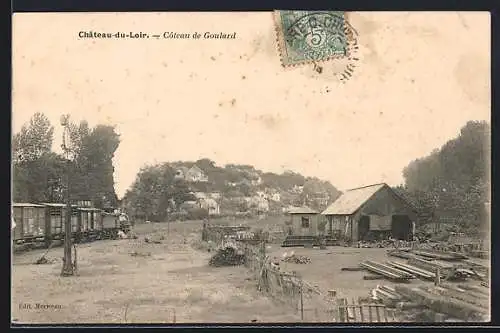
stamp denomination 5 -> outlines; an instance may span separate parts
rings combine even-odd
[[[275,11],[277,37],[280,50],[282,65],[284,66],[308,63],[346,57],[347,53],[347,38],[345,32],[345,18],[343,12],[331,11]]]

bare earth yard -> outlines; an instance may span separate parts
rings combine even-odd
[[[99,241],[78,246],[78,260],[79,276],[64,278],[59,276],[62,264],[63,247],[52,248],[47,256],[53,263],[41,265],[33,264],[45,251],[39,250],[14,255],[12,273],[12,318],[19,323],[228,323],[248,323],[253,320],[261,322],[300,322],[300,314],[289,305],[280,304],[258,292],[252,275],[244,266],[215,268],[207,266],[211,253],[195,249],[200,238],[201,222],[197,221],[143,224],[134,227],[139,239]],[[281,271],[296,271],[310,284],[317,287],[325,295],[329,289],[336,290],[338,296],[350,300],[368,297],[372,289],[379,285],[394,286],[389,280],[364,280],[365,271],[341,271],[342,267],[358,266],[362,260],[384,261],[397,259],[386,256],[387,249],[332,247],[325,249],[283,248],[278,244],[269,244],[266,253],[280,259],[285,251],[309,257],[312,261],[307,264],[280,263]],[[433,284],[416,279],[411,281],[409,285]],[[55,306],[47,309],[36,308],[36,303]],[[160,244],[145,242],[145,237],[155,240],[160,240]],[[305,299],[304,306],[305,310],[314,305]],[[248,224],[261,224],[256,221],[241,221]],[[306,313],[305,322],[311,316]]]
[[[63,251],[61,247],[51,249],[47,256],[53,263],[42,265],[33,264],[45,251],[39,250],[14,255],[12,274],[12,318],[19,323],[172,323],[237,322],[246,323],[256,319],[261,322],[296,322],[301,318],[291,309],[277,305],[272,300],[260,294],[256,289],[256,282],[251,279],[246,267],[213,268],[208,266],[209,253],[196,250],[189,244],[200,236],[201,222],[170,223],[168,236],[166,223],[157,223],[137,226],[135,231],[139,235],[139,239],[99,241],[78,246],[78,264],[79,276],[63,278],[59,276],[61,270]],[[158,240],[162,235],[171,241],[162,240],[160,244],[144,242],[144,236]],[[48,309],[36,308],[36,303],[56,306]],[[133,251],[140,255],[132,256]]]

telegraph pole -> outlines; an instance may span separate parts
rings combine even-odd
[[[72,261],[71,221],[72,211],[70,195],[70,179],[71,165],[68,146],[67,148],[66,143],[66,135],[69,130],[69,116],[64,114],[61,118],[61,124],[63,127],[63,141],[62,146],[66,159],[66,211],[65,226],[64,249],[64,254],[63,265],[62,269],[61,276],[70,276],[74,275],[74,269]]]

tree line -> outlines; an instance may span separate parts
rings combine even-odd
[[[119,146],[120,137],[113,126],[99,125],[91,128],[85,120],[78,123],[69,122],[68,127],[69,137],[65,140],[68,156],[56,153],[52,149],[54,138],[54,127],[43,113],[37,113],[12,137],[12,152],[13,202],[64,202],[67,188],[66,176],[70,176],[70,196],[72,201],[83,200],[91,200],[96,207],[117,207],[118,199],[115,192],[113,175],[114,169],[112,161],[114,154]]]
[[[434,151],[428,156],[410,162],[403,172],[405,184],[396,188],[400,193],[413,203],[420,215],[420,219],[423,223],[440,221],[454,225],[463,231],[474,232],[487,228],[488,219],[487,204],[490,200],[490,183],[491,129],[489,123],[482,121],[471,121],[462,127],[458,136]]]

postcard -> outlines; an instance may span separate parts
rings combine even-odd
[[[13,324],[252,324],[273,323],[283,325],[319,322],[327,324],[488,322],[490,318],[490,204],[491,140],[490,17],[488,12],[355,12],[278,10],[270,12],[15,13],[13,17],[12,168],[12,215],[11,320]]]

